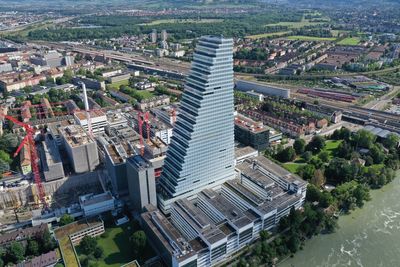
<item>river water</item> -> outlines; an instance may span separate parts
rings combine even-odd
[[[326,235],[319,235],[307,241],[303,250],[298,252],[292,257],[277,266],[280,267],[339,267],[343,266],[378,267],[395,267],[400,266],[400,171],[396,179],[390,184],[379,190],[372,190],[371,193],[372,200],[366,203],[362,209],[358,209],[354,211],[349,215],[341,216],[338,222],[339,228],[335,233]]]

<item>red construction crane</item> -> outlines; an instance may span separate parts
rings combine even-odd
[[[140,139],[140,150],[142,157],[144,154],[144,148],[143,131],[143,124],[144,122],[142,118],[142,113],[140,112],[138,112],[138,124]]]
[[[150,116],[149,112],[146,112],[145,115],[144,120],[145,118],[146,125],[147,137],[147,141],[150,142]]]
[[[18,147],[15,153],[14,152],[14,157],[16,157],[24,146],[26,144],[28,144],[29,152],[30,150],[32,171],[37,190],[39,199],[44,208],[48,207],[45,196],[46,196],[44,187],[42,183],[41,184],[41,179],[39,171],[39,159],[35,144],[34,138],[35,132],[31,125],[19,121],[13,117],[5,114],[0,114],[0,119],[7,119],[20,126],[24,128],[26,132],[26,135]]]

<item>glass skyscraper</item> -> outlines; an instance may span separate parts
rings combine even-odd
[[[180,111],[173,131],[173,135],[166,157],[160,182],[159,206],[165,212],[169,209],[169,205],[177,199],[194,195],[203,189],[216,186],[234,177],[234,102],[233,89],[234,85],[233,78],[233,40],[217,36],[205,36],[200,38],[195,50],[190,72],[186,80],[185,87],[180,104]]]

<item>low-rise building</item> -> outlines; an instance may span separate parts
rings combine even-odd
[[[115,200],[111,193],[108,191],[101,194],[96,194],[98,195],[93,194],[93,193],[85,195],[79,197],[79,202],[84,215],[84,216],[89,217],[93,216],[98,215],[105,212],[114,210],[115,206]]]
[[[159,95],[161,96],[156,96],[151,98],[142,100],[142,101],[137,103],[136,106],[139,109],[143,111],[154,108],[155,107],[165,105],[169,105],[170,103],[170,97],[165,95]]]

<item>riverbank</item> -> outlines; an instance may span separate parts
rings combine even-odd
[[[352,211],[351,214],[341,216],[338,221],[339,228],[332,234],[316,236],[306,242],[303,250],[299,251],[291,258],[289,258],[278,265],[278,267],[321,267],[358,266],[362,267],[393,266],[398,266],[400,259],[400,247],[399,243],[400,237],[400,201],[397,200],[400,193],[400,172],[398,171],[395,178],[392,182],[380,189],[370,191],[371,201],[365,203],[363,208]]]

